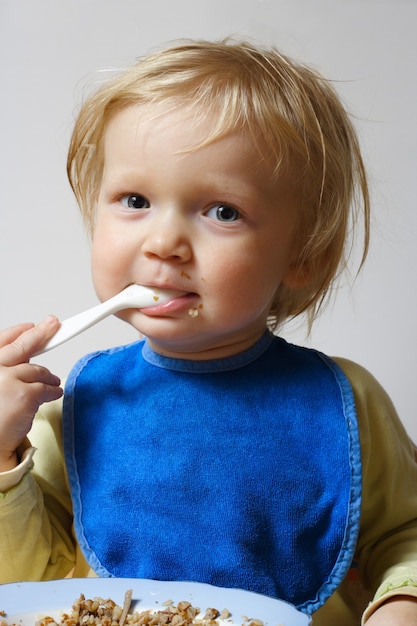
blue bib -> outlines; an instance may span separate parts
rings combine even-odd
[[[348,379],[331,359],[313,350],[292,345],[267,333],[254,347],[240,355],[208,362],[183,361],[158,356],[143,342],[88,355],[76,364],[67,382],[64,401],[64,444],[74,509],[75,531],[86,560],[99,576],[109,576],[204,582],[219,586],[242,588],[288,601],[309,614],[321,606],[340,584],[352,561],[359,529],[361,486],[360,447],[353,395]]]

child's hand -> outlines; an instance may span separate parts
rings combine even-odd
[[[402,596],[398,596],[382,604],[371,616],[366,622],[366,626],[415,626],[417,623],[417,598]]]
[[[15,326],[0,332],[0,472],[9,470],[17,465],[16,449],[24,440],[31,427],[34,416],[41,404],[59,398],[63,393],[60,387],[60,380],[47,369],[39,365],[29,363],[29,359],[41,349],[59,328],[59,320],[53,316],[49,316],[42,322],[36,326],[30,323]]]

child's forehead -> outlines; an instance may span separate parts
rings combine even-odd
[[[166,102],[161,101],[156,103],[150,102],[133,102],[116,110],[108,120],[104,130],[107,135],[113,132],[115,128],[129,132],[142,133],[145,128],[161,131],[174,128],[180,125],[185,125],[193,132],[210,136],[216,123],[217,114],[215,110],[201,110],[180,101]]]
[[[115,113],[108,123],[104,136],[105,154],[107,146],[109,152],[115,149],[125,153],[140,148],[146,150],[149,146],[158,148],[161,153],[183,155],[210,151],[210,147],[216,147],[220,144],[232,149],[237,143],[242,153],[249,153],[260,160],[262,156],[254,145],[248,132],[244,129],[217,129],[218,116],[215,111],[206,111],[203,115],[199,115],[190,107],[168,105],[164,104],[155,112],[155,108],[145,104],[127,106]],[[224,161],[228,161],[228,152],[226,148],[222,154]]]
[[[121,119],[129,120],[136,123],[138,129],[144,124],[148,126],[162,127],[165,125],[171,125],[184,120],[191,122],[195,116],[192,107],[183,106],[178,102],[160,102],[156,103],[139,101],[133,102],[123,107],[118,108],[109,119],[108,126],[110,126]],[[204,119],[210,119],[210,112],[208,112]]]
[[[226,138],[231,138],[243,147],[249,146],[252,153],[257,160],[270,163],[271,170],[276,171],[276,161],[268,143],[262,135],[246,125],[231,118],[227,119],[221,109],[215,107],[209,108],[177,100],[161,101],[156,103],[142,102],[132,103],[115,111],[106,124],[103,135],[104,145],[119,139],[121,135],[134,141],[145,142],[157,136],[166,137],[168,141],[176,136],[176,141],[179,152],[184,154],[195,152],[203,148],[217,143]],[[181,141],[177,140],[179,134]]]
[[[218,113],[213,110],[199,111],[189,106],[176,103],[161,103],[155,106],[147,103],[139,103],[127,106],[115,112],[106,125],[104,133],[104,149],[111,143],[113,145],[118,142],[129,141],[130,145],[140,144],[145,145],[160,138],[162,146],[166,144],[169,149],[170,144],[180,153],[191,153],[210,145],[233,133],[233,129],[218,128]],[[239,134],[239,138],[242,143],[247,142],[247,134],[243,129]]]
[[[240,186],[242,194],[249,187],[278,190],[291,186],[291,177],[282,172],[275,177],[275,163],[265,155],[246,129],[234,130],[215,136],[216,116],[215,112],[207,112],[204,117],[195,119],[195,112],[186,108],[167,106],[161,108],[157,115],[152,108],[142,105],[128,106],[117,112],[109,123],[104,141],[104,178],[109,179],[118,178],[155,176],[155,172],[168,178],[176,174],[188,177],[193,173],[202,185],[230,188]]]

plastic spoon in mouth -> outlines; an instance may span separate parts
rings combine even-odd
[[[35,356],[46,352],[60,345],[84,331],[111,314],[123,309],[132,308],[145,308],[165,302],[177,296],[181,295],[181,292],[170,290],[164,290],[154,289],[136,284],[132,284],[116,295],[108,300],[85,311],[67,319],[62,322],[60,327],[56,333],[42,349],[33,356]]]

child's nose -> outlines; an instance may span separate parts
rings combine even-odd
[[[166,260],[175,260],[179,262],[185,262],[191,259],[192,252],[186,220],[182,219],[171,214],[171,215],[160,216],[154,220],[142,244],[142,251],[144,255],[150,257],[154,256]]]

